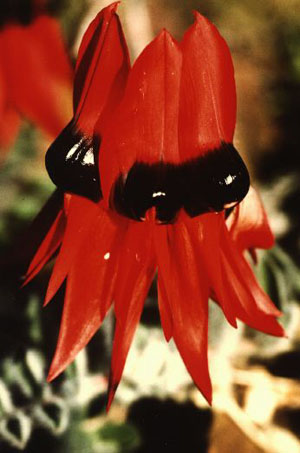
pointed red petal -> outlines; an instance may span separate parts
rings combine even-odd
[[[53,298],[63,282],[71,268],[74,260],[83,242],[87,243],[89,240],[88,233],[90,226],[99,213],[99,206],[92,202],[81,197],[75,196],[70,196],[68,203],[67,222],[64,236],[61,248],[53,269],[51,277],[49,282],[44,304],[45,306]]]
[[[186,215],[182,215],[188,228],[197,261],[197,265],[198,271],[206,275],[207,283],[221,306],[228,321],[233,327],[237,328],[236,320],[236,316],[232,306],[230,296],[226,290],[223,277],[220,250],[220,236],[222,233],[222,227],[224,223],[224,213],[205,214],[199,218],[191,219]]]
[[[88,240],[81,244],[80,248],[73,260],[67,278],[67,286],[63,312],[58,342],[54,358],[49,373],[48,380],[52,380],[66,368],[74,359],[77,354],[88,342],[100,326],[112,302],[112,294],[116,277],[116,267],[120,245],[127,222],[110,213],[99,207],[97,214],[89,225],[87,234]]]
[[[6,26],[2,33],[2,51],[5,62],[5,71],[11,100],[19,111],[41,127],[49,136],[56,136],[70,118],[72,113],[71,98],[71,72],[67,55],[63,50],[62,38],[55,19],[44,16],[34,20],[29,26],[24,27],[17,25]],[[26,78],[22,71],[21,67],[26,67]]]
[[[177,132],[181,59],[181,53],[176,43],[167,32],[163,31],[155,40],[148,45],[136,61],[130,73],[124,97],[114,119],[107,128],[103,137],[100,156],[100,171],[104,198],[108,200],[111,187],[121,173],[125,176],[131,167],[136,161],[148,163],[158,162],[162,160],[174,163],[179,161]],[[118,127],[116,132],[116,123]]]
[[[212,391],[208,368],[207,351],[208,305],[208,294],[209,290],[207,282],[198,265],[190,235],[184,222],[178,219],[177,223],[171,226],[162,226],[155,229],[156,239],[156,251],[158,259],[159,273],[162,277],[167,293],[173,320],[173,337],[178,349],[187,368],[195,383],[209,403],[211,403]]]
[[[257,326],[258,329],[271,334],[279,336],[285,335],[283,329],[277,322],[275,318],[282,314],[275,306],[267,295],[259,285],[249,265],[241,253],[236,248],[230,237],[226,227],[224,225],[222,237],[221,251],[224,273],[227,289],[232,295],[233,302],[235,306],[236,315],[246,323],[253,327]]]
[[[116,13],[118,2],[116,2],[101,11],[90,25],[83,39],[79,52],[75,75],[74,88],[74,105],[75,119],[81,131],[89,135],[93,133],[94,126],[98,119],[106,120],[109,115],[115,108],[123,94],[125,84],[130,66],[128,50],[119,19]],[[98,132],[102,128],[98,125]]]
[[[173,324],[172,315],[168,299],[166,290],[162,279],[159,274],[157,281],[158,295],[158,303],[161,321],[162,326],[165,337],[168,343],[172,337],[173,328]]]
[[[179,135],[179,140],[182,159],[186,159],[196,157],[210,149],[218,148],[222,142],[232,143],[236,117],[236,96],[233,65],[228,46],[214,25],[196,11],[195,16],[195,22],[185,34],[181,46],[183,54],[181,89],[180,100],[181,98],[179,125],[179,131],[185,131]]]
[[[142,310],[148,292],[155,273],[155,264],[152,247],[152,241],[151,226],[146,222],[143,224],[131,221],[122,246],[119,261],[115,295],[114,294],[115,302],[116,324],[113,346],[107,408],[107,411],[111,404],[122,375],[126,359]]]
[[[274,237],[269,225],[266,213],[261,199],[257,191],[251,186],[247,195],[244,199],[234,210],[226,222],[232,238],[239,250],[243,251],[247,249],[258,248],[266,249],[272,247],[274,243]]]
[[[240,278],[236,274],[231,262],[224,253],[222,255],[224,278],[227,290],[231,298],[232,308],[239,319],[249,326],[264,333],[276,336],[284,336],[285,334],[284,330],[280,324],[277,321],[275,316],[267,314],[258,307],[251,291]]]
[[[40,246],[31,262],[26,274],[25,279],[23,286],[30,282],[40,271],[51,258],[61,244],[65,229],[66,223],[66,219],[63,210],[60,210],[58,215]]]
[[[33,275],[29,275],[28,266],[33,273],[36,265],[41,264],[40,268],[47,263],[47,262],[55,252],[61,241],[64,229],[64,221],[62,216],[57,223],[57,221],[63,206],[63,196],[60,192],[55,191],[38,214],[29,227],[19,239],[15,242],[14,247],[10,250],[8,255],[3,257],[3,261],[1,261],[0,266],[7,270],[11,265],[15,269],[20,267],[20,273],[24,273],[24,269],[27,269],[24,278],[29,277],[26,283],[33,278]],[[49,249],[47,245],[42,252],[35,256],[43,241],[48,242]],[[30,266],[31,260],[35,260],[35,264]],[[57,228],[52,227],[56,222]],[[51,233],[48,232],[52,229]]]

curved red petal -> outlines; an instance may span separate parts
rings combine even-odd
[[[173,333],[173,323],[172,314],[165,287],[160,274],[159,274],[157,281],[158,297],[158,303],[160,315],[161,322],[164,334],[167,342],[169,342],[172,337]]]
[[[119,219],[100,207],[92,222],[90,222],[86,240],[82,243],[73,260],[67,278],[67,286],[59,337],[55,354],[49,373],[48,380],[52,380],[66,368],[68,364],[72,362],[77,354],[88,342],[100,326],[112,302],[113,289],[115,285],[116,275],[116,267],[120,243],[124,232],[122,227],[126,222],[120,224]]]
[[[68,196],[68,207],[66,228],[59,254],[56,260],[48,286],[44,304],[47,305],[54,296],[62,284],[66,277],[72,267],[73,262],[83,242],[87,243],[89,241],[88,232],[92,223],[99,213],[99,206],[84,198],[76,196]]]
[[[20,263],[27,265],[27,270],[24,277],[26,279],[22,286],[23,286],[33,279],[34,277],[51,258],[61,243],[65,228],[66,219],[63,210],[63,194],[56,190],[51,196],[33,221],[27,230],[16,243],[14,247],[10,252],[9,258],[15,264]]]
[[[44,267],[54,254],[60,245],[63,237],[66,225],[66,219],[63,210],[60,210],[55,220],[36,253],[32,260],[25,276],[25,280],[23,286],[30,282],[40,271]]]
[[[115,303],[116,323],[111,363],[111,370],[109,384],[107,409],[108,411],[111,404],[122,375],[127,355],[138,323],[141,315],[142,309],[155,273],[155,263],[152,245],[152,237],[151,230],[152,226],[147,223],[130,222],[120,253],[116,286],[114,295]]]
[[[231,298],[232,308],[239,319],[249,326],[264,333],[276,336],[284,336],[285,334],[284,330],[276,319],[275,315],[267,314],[256,305],[256,300],[243,281],[235,274],[235,270],[230,262],[224,253],[222,256],[224,279],[227,291]]]
[[[202,215],[201,218],[189,219],[187,215],[184,216],[192,242],[199,272],[206,276],[208,285],[218,301],[228,321],[233,327],[237,328],[236,319],[236,315],[233,309],[230,296],[226,290],[223,276],[220,249],[221,244],[220,237],[222,233],[222,227],[224,223],[224,213],[215,213],[211,214]]]
[[[111,187],[121,173],[125,176],[133,164],[137,161],[147,163],[163,161],[174,163],[179,161],[178,141],[177,134],[180,76],[181,66],[181,53],[177,44],[166,31],[162,31],[159,36],[146,47],[135,63],[130,73],[124,97],[113,121],[111,121],[104,133],[101,147],[100,160],[100,171],[104,198],[108,200]]]
[[[182,73],[180,101],[179,131],[183,131],[179,135],[179,141],[182,159],[186,159],[196,157],[206,152],[210,149],[218,148],[222,142],[232,143],[236,119],[236,95],[233,66],[230,52],[226,43],[219,33],[215,26],[195,11],[195,21],[185,34],[181,46],[183,54]]]
[[[107,120],[107,118],[114,109],[122,97],[130,65],[128,50],[119,19],[116,13],[118,2],[116,2],[101,11],[90,25],[83,39],[79,52],[75,75],[74,88],[74,96],[73,96],[75,120],[81,131],[89,135],[92,134],[96,123],[98,119],[102,120],[97,127],[97,133],[101,132],[102,122]]]
[[[156,251],[158,262],[158,271],[165,285],[172,314],[173,324],[173,338],[189,373],[197,386],[209,403],[211,403],[212,391],[208,368],[207,351],[208,309],[208,298],[209,288],[205,276],[199,268],[192,241],[188,229],[183,221],[178,220],[176,224],[169,226],[161,226],[155,230],[156,238]]]
[[[259,285],[249,265],[242,254],[234,245],[224,224],[221,247],[224,272],[227,276],[227,288],[231,293],[236,295],[236,300],[241,308],[240,312],[243,312],[244,320],[246,315],[253,326],[255,319],[264,319],[268,321],[266,325],[266,333],[270,333],[268,330],[268,324],[271,319],[281,315],[281,313],[275,306],[267,295]],[[280,336],[284,334],[282,327],[274,320],[273,324],[274,330],[271,334]],[[264,326],[262,322],[259,329],[264,331]],[[238,311],[237,316],[239,316]]]
[[[270,248],[274,245],[274,236],[270,228],[265,210],[261,199],[257,191],[251,186],[248,193],[244,199],[234,210],[226,222],[231,236],[233,240],[241,251],[254,248],[261,248],[265,249]]]

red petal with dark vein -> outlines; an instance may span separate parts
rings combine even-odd
[[[115,302],[116,324],[113,345],[108,395],[107,411],[111,404],[122,375],[127,355],[138,323],[141,315],[142,309],[155,273],[155,261],[153,253],[152,240],[152,226],[149,222],[139,223],[130,221],[129,227],[122,246],[119,251],[120,255],[118,267],[118,272],[114,296]]]
[[[48,286],[44,304],[47,305],[54,296],[62,284],[71,268],[74,260],[83,242],[88,243],[88,232],[92,223],[93,223],[99,214],[99,206],[96,204],[84,198],[77,196],[68,196],[68,205],[67,222],[64,236],[59,254],[56,260]]]
[[[75,75],[73,100],[74,104],[75,120],[81,131],[90,136],[93,132],[95,124],[99,118],[106,121],[111,112],[113,111],[123,95],[124,89],[130,66],[129,56],[127,46],[116,10],[118,2],[116,2],[101,11],[90,25],[83,39],[79,52]],[[97,128],[97,132],[101,134],[102,120]]]
[[[160,315],[161,322],[164,334],[167,342],[169,342],[172,337],[173,328],[173,324],[172,315],[168,299],[166,290],[164,284],[160,275],[159,275],[157,280],[158,298],[158,303]]]
[[[5,62],[5,71],[11,100],[18,110],[39,126],[48,134],[54,137],[60,132],[72,115],[70,70],[67,55],[56,54],[55,50],[62,47],[61,36],[58,29],[54,35],[53,18],[45,17],[35,20],[27,27],[12,25],[5,27],[2,32],[2,51]],[[63,76],[60,72],[63,65],[59,62],[63,57],[65,61],[66,74]],[[55,40],[49,48],[47,34]],[[26,78],[20,68],[26,67]]]
[[[156,239],[156,250],[158,261],[158,271],[162,278],[165,285],[172,314],[173,324],[173,337],[182,358],[193,380],[208,402],[211,403],[212,395],[211,381],[209,375],[207,355],[208,305],[208,296],[209,290],[205,275],[200,268],[187,227],[180,217],[174,225],[160,227],[155,229]]]
[[[226,290],[222,270],[222,265],[220,251],[220,236],[222,233],[222,227],[224,223],[224,213],[217,213],[202,215],[201,218],[190,219],[186,214],[182,213],[182,218],[184,218],[190,235],[198,265],[198,269],[207,277],[207,283],[219,302],[228,321],[233,327],[237,328],[236,319],[236,315],[233,309],[230,296]]]
[[[240,204],[233,211],[228,218],[226,223],[230,232],[231,237],[241,251],[254,248],[261,248],[265,249],[270,248],[274,245],[274,236],[270,228],[265,210],[261,199],[257,191],[252,187],[250,187],[248,194]]]
[[[116,278],[116,268],[121,241],[126,230],[127,222],[110,213],[99,207],[96,215],[90,223],[85,240],[81,245],[74,258],[68,273],[66,293],[58,342],[54,358],[49,373],[48,380],[52,380],[66,368],[68,364],[72,362],[77,354],[88,342],[100,326],[112,302],[112,296]]]
[[[236,117],[236,96],[233,65],[229,49],[226,43],[219,33],[215,26],[195,11],[195,21],[185,34],[181,46],[183,55],[181,91],[180,97],[181,101],[179,124],[179,130],[184,129],[185,133],[179,135],[179,143],[182,154],[180,158],[185,159],[196,157],[210,149],[218,148],[222,142],[232,143]]]
[[[281,315],[281,313],[262,289],[259,285],[249,265],[242,254],[235,247],[225,225],[224,225],[221,244],[223,265],[228,276],[229,285],[228,290],[235,293],[239,299],[239,302],[246,314],[251,318],[262,315],[262,318],[265,314],[269,317],[277,317]],[[282,335],[283,330],[278,323],[274,333],[274,335]]]
[[[100,157],[100,170],[103,194],[105,199],[108,200],[111,187],[121,173],[126,176],[127,172],[136,161],[147,163],[152,163],[163,161],[174,163],[179,161],[178,140],[177,135],[179,99],[179,91],[181,64],[181,53],[178,46],[167,31],[162,31],[158,37],[148,45],[136,61],[130,73],[123,100],[119,107],[113,120],[109,124],[103,135]]]
[[[266,314],[265,312],[259,309],[253,296],[242,280],[235,274],[235,270],[224,252],[222,255],[224,279],[228,293],[231,298],[232,308],[239,319],[249,326],[264,333],[276,336],[284,336],[285,334],[283,327],[278,323],[275,316]]]

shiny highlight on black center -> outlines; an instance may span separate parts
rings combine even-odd
[[[140,221],[144,220],[148,209],[155,207],[156,211],[156,220],[160,223],[167,224],[175,221],[179,210],[183,208],[189,216],[193,217],[210,212],[218,212],[231,207],[240,202],[248,192],[250,183],[248,171],[241,157],[232,144],[223,143],[218,149],[212,150],[201,156],[178,165],[162,162],[151,164],[136,162],[129,171],[126,178],[121,174],[117,180],[112,191],[110,202],[112,208],[122,215]]]

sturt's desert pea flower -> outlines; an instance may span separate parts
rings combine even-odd
[[[70,118],[71,114],[71,100],[73,72],[64,44],[59,24],[56,19],[48,14],[46,1],[38,0],[2,0],[0,8],[0,147],[4,150],[12,144],[19,130],[21,117],[25,117],[42,129],[44,133],[52,139],[57,136]]]
[[[97,331],[112,305],[116,318],[108,396],[109,407],[121,378],[126,359],[151,282],[157,272],[158,304],[163,329],[167,341],[173,338],[189,373],[208,402],[213,398],[207,358],[208,304],[210,298],[220,305],[229,323],[236,328],[238,319],[258,330],[276,336],[285,335],[276,318],[281,314],[261,288],[244,256],[244,251],[271,247],[274,240],[259,195],[250,187],[247,169],[232,143],[236,119],[236,97],[233,65],[228,47],[213,24],[196,11],[194,24],[188,29],[179,44],[165,29],[146,47],[131,69],[126,45],[114,3],[100,12],[86,32],[79,52],[74,85],[74,119],[48,150],[46,161],[51,177],[65,193],[64,204],[31,263],[25,279],[30,281],[60,247],[48,287],[45,304],[52,299],[66,279],[66,292],[58,343],[48,377],[50,381],[64,370]]]

